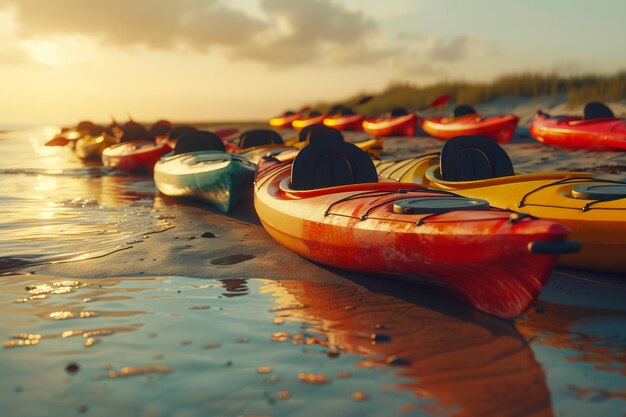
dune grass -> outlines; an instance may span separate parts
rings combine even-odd
[[[611,75],[586,75],[566,76],[555,74],[525,73],[502,76],[488,83],[470,82],[442,82],[423,87],[407,82],[393,82],[384,91],[363,93],[346,99],[343,103],[356,103],[364,94],[371,94],[376,97],[368,103],[357,108],[358,111],[367,114],[385,113],[398,106],[416,109],[426,105],[437,97],[446,93],[452,93],[452,104],[467,104],[476,105],[506,98],[536,98],[544,96],[565,96],[570,107],[590,101],[620,101],[626,99],[626,71]],[[326,111],[335,103],[318,103],[315,108]]]

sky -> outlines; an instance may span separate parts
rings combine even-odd
[[[609,73],[625,70],[626,1],[618,0],[384,0],[0,0],[0,124],[70,123],[85,119],[103,122],[132,116],[136,121],[166,118],[176,121],[263,120],[284,111],[320,101],[338,102],[360,92],[375,93],[396,80],[424,85],[443,80],[466,80],[487,81],[501,75],[528,71],[557,72],[564,74]]]

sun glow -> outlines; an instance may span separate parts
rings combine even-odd
[[[53,42],[47,41],[42,41],[35,44],[32,50],[32,56],[36,61],[46,65],[58,65],[58,57],[57,46]]]

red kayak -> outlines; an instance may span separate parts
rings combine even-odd
[[[362,125],[365,118],[362,114],[334,114],[326,117],[323,121],[324,125],[341,131],[346,130],[362,130]]]
[[[292,122],[292,126],[297,132],[305,128],[305,127],[319,124],[323,124],[324,120],[327,116],[326,114],[322,114],[318,112],[314,111],[309,114],[308,116],[297,119]]]
[[[269,123],[272,128],[281,129],[288,128],[292,128],[292,122],[301,118],[303,113],[299,112],[287,111],[283,115],[270,119]]]
[[[430,135],[437,138],[447,140],[458,136],[475,135],[486,136],[500,143],[508,143],[511,139],[514,133],[519,120],[517,116],[513,114],[499,116],[483,117],[470,106],[464,105],[460,105],[455,108],[453,117],[434,117],[424,118],[420,120],[420,125],[423,130]]]
[[[133,172],[144,172],[148,173],[153,172],[155,164],[166,154],[172,150],[170,146],[166,143],[155,144],[154,142],[146,141],[131,141],[117,144],[104,149],[102,156],[103,165],[109,167],[116,169]]]
[[[394,274],[440,287],[483,312],[506,318],[512,318],[524,312],[538,295],[555,265],[559,254],[576,249],[565,240],[570,231],[563,225],[489,207],[487,201],[460,197],[451,193],[431,190],[415,184],[391,182],[377,182],[377,175],[369,156],[350,143],[325,141],[311,144],[298,153],[296,159],[282,161],[276,158],[262,160],[255,180],[255,208],[264,227],[271,236],[285,247],[310,260],[334,267],[372,274]]]
[[[585,116],[560,116],[554,117],[539,111],[530,127],[530,134],[540,142],[552,145],[570,148],[594,150],[626,150],[626,119],[614,117],[613,113],[601,103],[590,103],[585,107]]]
[[[387,136],[402,136],[411,137],[415,135],[417,116],[413,113],[409,114],[397,116],[392,116],[384,118],[376,118],[364,120],[362,126],[364,131],[371,135],[378,137]]]

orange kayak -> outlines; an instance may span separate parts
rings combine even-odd
[[[348,114],[346,115],[338,114],[327,116],[323,121],[324,125],[334,128],[338,130],[362,130],[362,124],[365,118],[365,116],[358,114]]]
[[[447,140],[457,136],[472,135],[479,135],[486,136],[500,143],[508,143],[511,139],[515,131],[519,118],[515,115],[511,114],[500,116],[495,116],[483,118],[480,114],[469,114],[458,117],[432,117],[420,119],[420,125],[423,130],[430,135],[437,138]]]
[[[291,128],[292,126],[292,122],[302,117],[302,114],[298,112],[294,112],[288,111],[282,115],[269,120],[270,127],[278,129]]]
[[[364,131],[376,137],[387,136],[402,136],[411,137],[415,135],[417,116],[413,113],[400,116],[393,116],[385,118],[376,118],[364,120],[362,126]]]
[[[584,117],[576,116],[558,116],[554,117],[539,111],[530,127],[530,134],[539,141],[547,144],[569,148],[595,150],[626,150],[626,118],[616,118],[606,106],[600,103],[587,103]],[[590,113],[595,108],[605,109],[596,115]]]
[[[360,155],[356,163],[352,144],[323,142],[305,147],[294,160],[266,159],[260,164],[255,183],[255,208],[265,229],[279,243],[298,254],[313,261],[334,267],[373,274],[394,274],[437,286],[484,312],[504,318],[512,318],[524,312],[538,295],[555,265],[559,254],[572,250],[566,238],[570,231],[563,225],[489,207],[486,201],[459,197],[447,192],[434,191],[415,184],[388,182],[377,183]],[[320,186],[327,178],[344,185]],[[350,164],[349,170],[342,170],[338,165]],[[353,184],[345,175],[358,177]],[[358,182],[366,178],[371,182]],[[311,173],[300,171],[310,169]]]
[[[317,112],[312,112],[309,116],[300,118],[292,122],[292,126],[297,132],[305,128],[305,127],[324,123],[324,119],[328,116],[324,114],[320,114]]]

